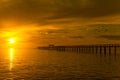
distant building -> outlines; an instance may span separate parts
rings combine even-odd
[[[49,46],[49,49],[54,49],[55,47],[55,45],[53,44],[49,44],[48,48]]]

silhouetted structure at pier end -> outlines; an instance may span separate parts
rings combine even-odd
[[[106,53],[112,54],[112,53],[116,54],[118,50],[118,49],[120,46],[120,44],[97,44],[95,45],[78,45],[74,46],[76,45],[72,46],[60,46],[50,45],[46,47],[38,47],[38,49],[42,49],[51,50],[64,51],[71,51],[85,53],[98,53],[103,54],[101,53],[108,54]]]

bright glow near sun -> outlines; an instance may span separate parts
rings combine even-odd
[[[12,45],[14,42],[14,38],[10,38],[9,40]]]

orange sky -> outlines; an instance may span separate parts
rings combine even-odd
[[[120,22],[119,24],[120,18],[120,0],[56,0],[7,0],[1,0],[0,3],[0,39],[1,39],[0,43],[1,43],[0,47],[14,46],[15,47],[33,47],[46,45],[50,44],[63,45],[71,45],[90,44],[111,43],[120,43]],[[12,38],[16,39],[14,45],[10,45],[8,40],[10,39],[8,38]]]

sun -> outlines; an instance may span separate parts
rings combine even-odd
[[[14,38],[10,38],[9,40],[11,44],[14,44],[15,40],[14,42]]]

